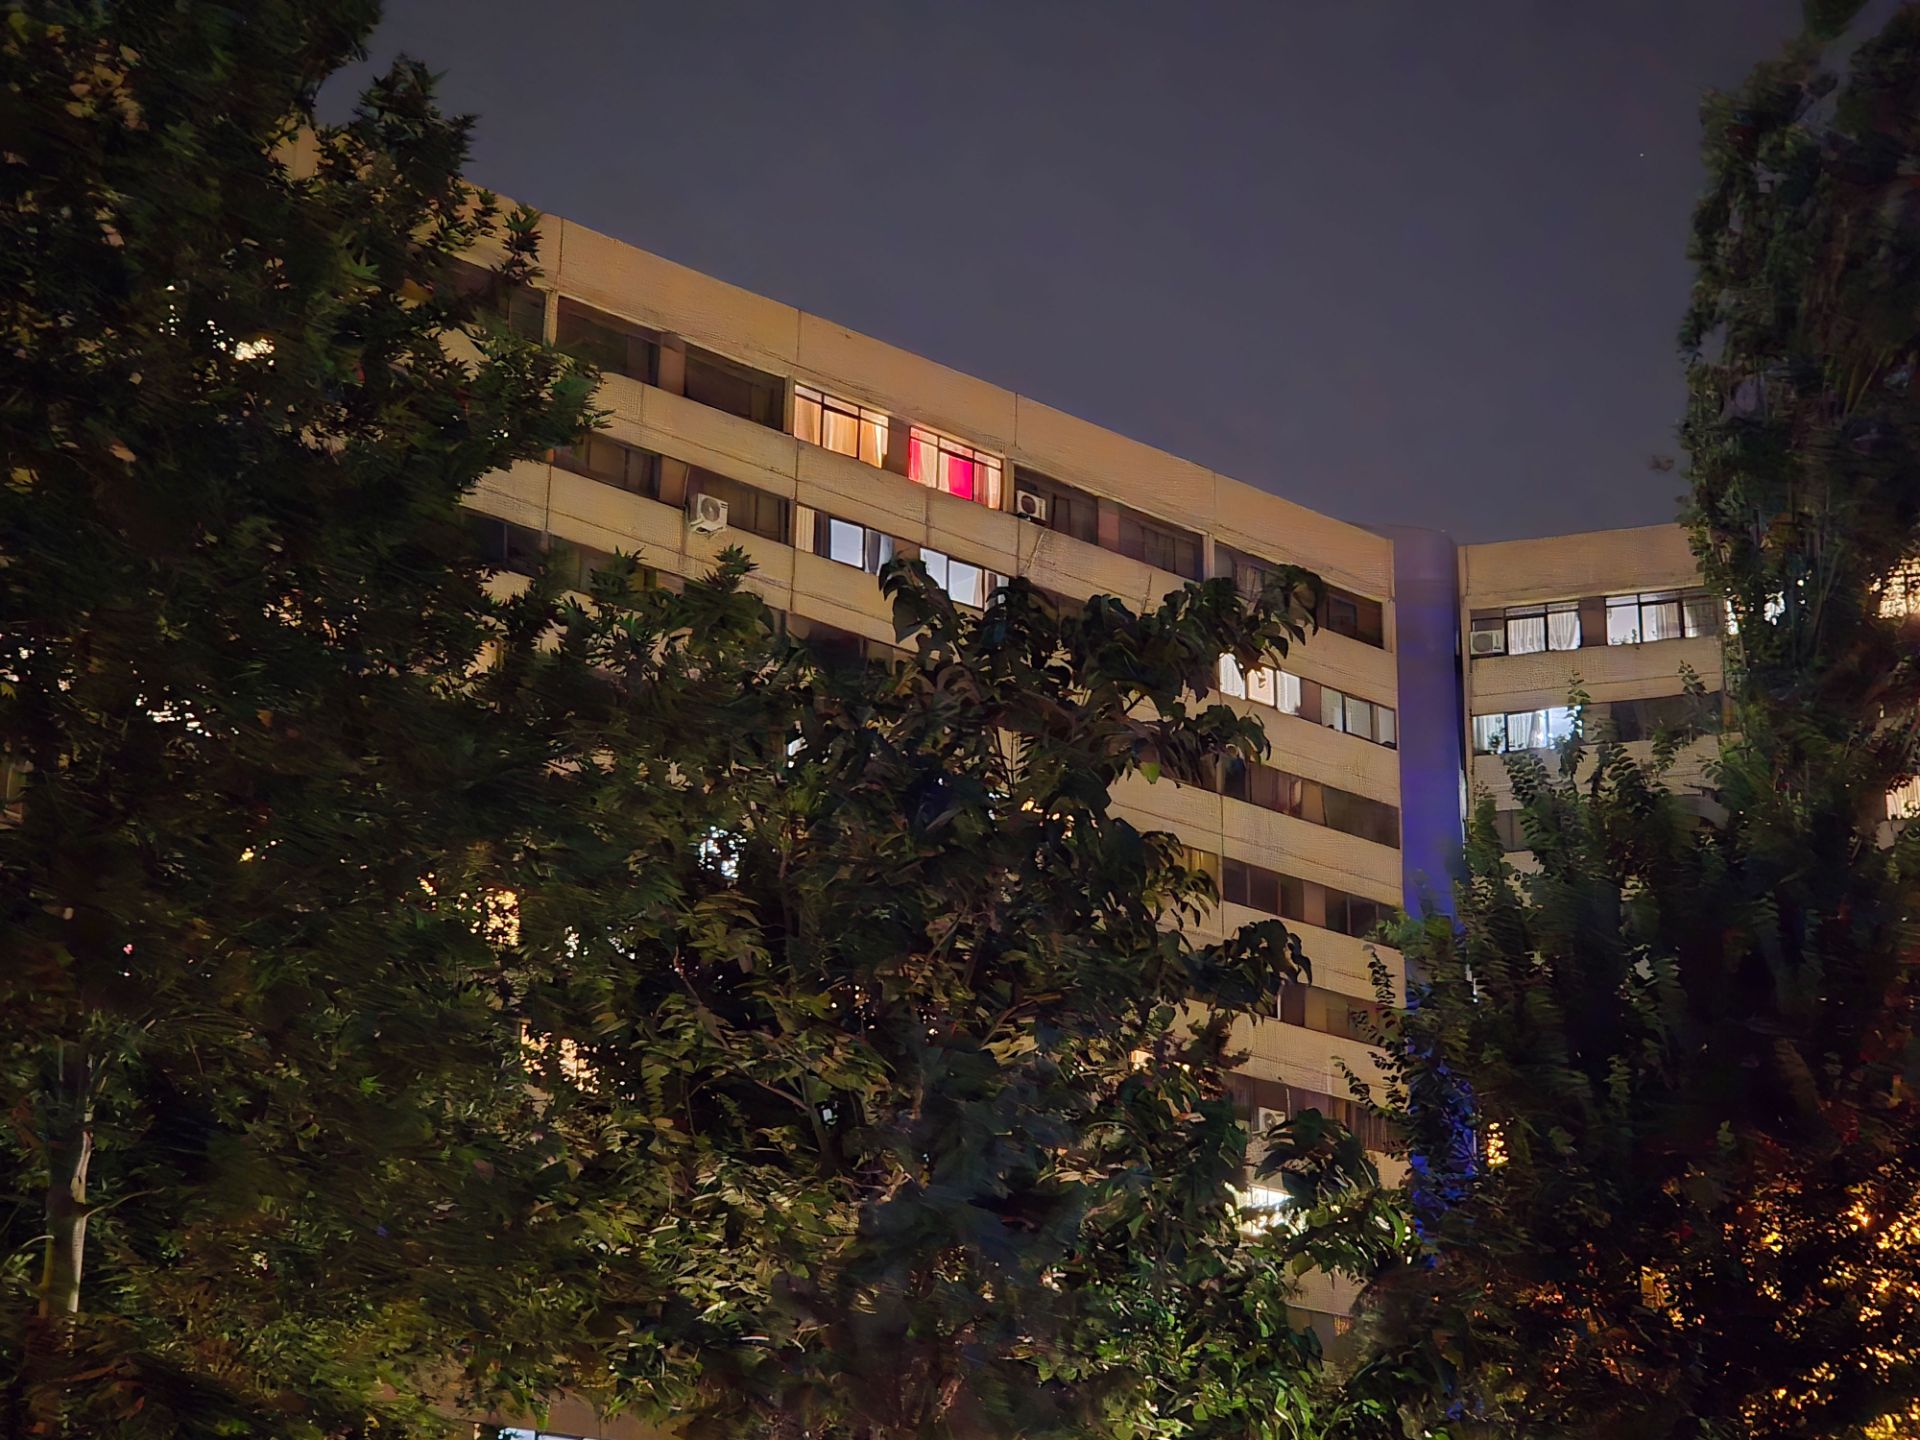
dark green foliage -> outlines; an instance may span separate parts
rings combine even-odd
[[[314,91],[368,31],[373,5],[130,3],[15,6],[0,37],[0,322],[0,641],[9,805],[0,833],[0,1087],[0,1430],[54,1436],[405,1435],[445,1428],[436,1407],[526,1409],[564,1387],[722,1435],[1284,1434],[1346,1414],[1311,1398],[1318,1349],[1284,1304],[1301,1265],[1371,1270],[1403,1237],[1355,1142],[1307,1115],[1268,1143],[1294,1219],[1250,1244],[1228,1196],[1246,1149],[1223,1086],[1232,1018],[1262,1012],[1305,963],[1277,921],[1207,944],[1182,931],[1212,897],[1169,836],[1140,832],[1109,809],[1110,786],[1264,748],[1256,726],[1198,702],[1222,650],[1249,662],[1283,653],[1310,611],[1305,577],[1289,572],[1250,610],[1223,580],[1182,592],[1145,617],[1105,600],[1064,616],[1020,585],[975,620],[908,572],[889,579],[915,656],[892,671],[831,672],[778,634],[733,557],[682,595],[643,588],[631,556],[595,576],[584,603],[546,573],[512,598],[471,559],[458,502],[483,474],[576,436],[594,379],[464,299],[450,260],[493,236],[505,285],[529,277],[535,233],[459,182],[467,126],[435,112],[425,72],[405,63],[373,87],[352,122],[306,134]]]
[[[293,144],[319,80],[352,55],[374,6],[150,3],[9,6],[0,41],[0,605],[0,722],[13,796],[0,837],[0,1085],[10,1120],[0,1146],[0,1431],[55,1435],[310,1434],[364,1421],[388,1367],[402,1378],[431,1353],[452,1377],[509,1349],[525,1296],[511,1266],[547,1151],[498,1006],[502,964],[457,902],[496,868],[501,808],[545,773],[552,748],[544,729],[479,702],[462,676],[496,626],[456,503],[480,475],[577,432],[592,380],[556,357],[495,332],[450,285],[449,258],[503,227],[494,205],[458,180],[467,127],[434,112],[424,71],[403,64],[375,86],[351,121]],[[505,225],[508,278],[529,269],[529,220]]]
[[[1910,379],[1920,352],[1920,219],[1911,175],[1920,160],[1920,11],[1909,5],[1852,57],[1850,81],[1836,91],[1809,39],[1706,108],[1709,187],[1695,222],[1699,279],[1683,339],[1691,361],[1687,425],[1695,549],[1739,625],[1727,649],[1732,725],[1701,797],[1667,788],[1668,747],[1647,764],[1608,740],[1511,767],[1538,871],[1513,870],[1482,807],[1471,832],[1458,929],[1436,919],[1405,927],[1415,1007],[1391,1027],[1393,1100],[1431,1164],[1423,1182],[1434,1258],[1378,1287],[1386,1366],[1438,1377],[1444,1398],[1424,1413],[1456,1435],[1832,1437],[1905,1433],[1920,1400],[1920,1079],[1912,925],[1920,841],[1887,828],[1886,792],[1915,771],[1913,633],[1893,602],[1920,543],[1920,424]]]
[[[612,1397],[667,1410],[700,1435],[1284,1434],[1313,1415],[1314,1340],[1289,1325],[1285,1302],[1296,1259],[1364,1274],[1403,1237],[1355,1141],[1307,1115],[1269,1153],[1301,1200],[1293,1222],[1250,1245],[1230,1200],[1247,1145],[1224,1088],[1232,1017],[1273,1011],[1280,981],[1303,970],[1295,941],[1276,921],[1203,945],[1166,920],[1196,918],[1213,894],[1168,835],[1141,832],[1110,809],[1115,783],[1224,752],[1264,750],[1258,727],[1220,706],[1193,710],[1220,652],[1276,654],[1299,629],[1294,576],[1248,615],[1226,580],[1184,590],[1144,617],[1106,599],[1066,615],[1016,581],[977,619],[905,570],[888,579],[911,655],[891,668],[836,676],[779,643],[759,654],[719,639],[751,602],[707,586],[639,597],[624,634],[580,630],[548,665],[615,677],[629,705],[572,745],[608,755],[609,800],[621,806],[672,775],[676,828],[705,838],[683,852],[606,849],[609,871],[577,892],[525,896],[521,945],[570,949],[576,967],[568,993],[528,997],[553,1049],[580,1062],[550,1084],[555,1126],[577,1139],[582,1192],[613,1196],[592,1301],[614,1344]],[[579,875],[582,855],[554,853],[551,864]]]

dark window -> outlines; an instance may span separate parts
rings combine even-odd
[[[542,532],[488,515],[468,513],[469,528],[482,559],[496,568],[514,573],[531,575],[538,566],[544,546]]]
[[[689,493],[713,495],[728,504],[728,527],[782,543],[788,543],[790,505],[786,499],[713,472],[694,467],[689,470]]]
[[[685,351],[685,397],[776,430],[783,427],[784,383],[776,377],[691,345]]]
[[[1317,619],[1322,628],[1377,647],[1384,647],[1384,612],[1382,603],[1335,587],[1328,587],[1323,594]]]
[[[1097,500],[1091,494],[1038,474],[1023,467],[1015,466],[1015,494],[1025,493],[1037,495],[1046,502],[1047,514],[1045,525],[1052,530],[1091,544],[1098,544]]]
[[[1361,937],[1369,936],[1392,911],[1387,905],[1230,858],[1222,862],[1221,899],[1285,918]]]
[[[1288,982],[1282,987],[1279,1005],[1279,1016],[1283,1021],[1320,1032],[1357,1040],[1368,1039],[1366,1024],[1378,1021],[1381,1008],[1373,1001],[1358,999],[1308,983]]]
[[[1721,727],[1722,696],[1717,692],[1697,697],[1685,694],[1610,702],[1606,710],[1620,741],[1653,740],[1663,731],[1697,730],[1702,733],[1716,733]]]
[[[1152,519],[1133,511],[1123,509],[1119,518],[1119,553],[1191,580],[1199,580],[1202,575],[1202,542],[1198,535]]]
[[[511,331],[525,339],[539,341],[544,338],[545,295],[530,285],[510,282],[494,270],[463,260],[455,260],[454,264],[454,282],[460,294],[473,300],[481,315],[502,323]]]
[[[1228,797],[1396,848],[1399,844],[1399,811],[1393,805],[1307,779],[1273,767],[1232,756],[1219,767],[1219,790]]]
[[[1509,853],[1529,850],[1530,846],[1524,832],[1524,812],[1517,809],[1502,809],[1494,812],[1493,823],[1494,832],[1504,851]]]
[[[624,444],[599,433],[591,433],[573,445],[556,449],[553,462],[562,468],[652,499],[659,499],[659,456],[652,452]]]
[[[607,372],[620,374],[652,385],[658,377],[658,337],[655,331],[562,296],[558,306],[556,347]]]

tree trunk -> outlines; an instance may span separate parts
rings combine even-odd
[[[45,1206],[48,1240],[39,1301],[39,1317],[45,1320],[78,1314],[88,1215],[87,1180],[93,1149],[93,1064],[83,1051],[69,1051],[63,1047],[59,1058],[57,1080],[45,1138],[49,1169]]]

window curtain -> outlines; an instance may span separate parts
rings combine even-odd
[[[1290,715],[1298,715],[1302,706],[1301,681],[1299,677],[1287,672],[1277,672],[1278,682],[1277,708]]]
[[[1547,624],[1544,614],[1520,617],[1509,617],[1507,621],[1507,653],[1516,655],[1540,652],[1547,648]]]
[[[1568,651],[1580,648],[1581,640],[1580,616],[1577,607],[1567,607],[1549,611],[1546,617],[1547,647],[1554,651]]]

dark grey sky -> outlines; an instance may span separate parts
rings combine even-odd
[[[1307,504],[1359,522],[1427,524],[1475,541],[1670,519],[1677,479],[1648,469],[1651,453],[1671,453],[1682,390],[1672,342],[1688,285],[1685,233],[1697,180],[1697,102],[1705,86],[1733,84],[1791,30],[1796,0],[1247,0],[1234,4],[1187,0],[782,0],[390,0],[374,59],[405,49],[444,71],[447,106],[480,114],[472,176],[506,194],[926,355]]]

